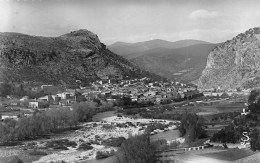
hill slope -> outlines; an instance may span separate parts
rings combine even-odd
[[[201,73],[205,66],[207,61],[207,57],[209,53],[216,45],[214,44],[199,44],[186,47],[173,49],[162,48],[158,48],[142,52],[136,57],[130,60],[135,63],[139,66],[144,69],[152,72],[159,75],[172,79],[176,79],[181,81],[188,82],[198,79],[201,75]]]
[[[203,71],[202,75],[199,80],[199,88],[204,89],[215,87],[221,87],[221,89],[252,88],[260,85],[260,28],[254,28],[250,29],[244,33],[242,33],[235,37],[231,40],[226,41],[224,44],[213,49],[208,56],[206,68]]]
[[[5,81],[19,82],[24,81],[30,81],[41,82],[45,84],[74,84],[76,79],[86,82],[97,79],[110,77],[123,78],[127,76],[134,77],[142,76],[147,72],[143,72],[134,65],[122,57],[115,54],[108,50],[105,45],[100,42],[98,36],[87,30],[79,30],[57,37],[39,37],[16,33],[0,33],[0,82]]]
[[[173,42],[157,39],[153,40],[147,41],[142,42],[132,43],[117,42],[113,44],[108,46],[109,49],[115,53],[119,55],[123,56],[128,59],[131,59],[141,55],[142,52],[147,51],[158,48],[163,48],[172,49],[185,47],[198,44],[211,44],[209,43],[204,41],[196,40],[182,40],[174,42]],[[141,54],[140,55],[136,55],[139,54]]]

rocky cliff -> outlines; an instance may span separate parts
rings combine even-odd
[[[260,86],[260,28],[254,28],[238,35],[231,40],[226,41],[225,43],[215,48],[209,53],[206,66],[202,73],[202,75],[199,80],[198,85],[200,89],[216,88],[220,87],[222,89],[229,89],[246,88],[244,89]]]
[[[115,54],[108,50],[104,44],[100,42],[98,36],[87,30],[79,30],[57,37],[39,37],[16,33],[0,33],[0,82],[6,81],[17,82],[28,81],[41,82],[45,84],[70,84],[75,83],[75,80],[80,80],[84,82],[87,82],[91,80],[100,79],[110,77],[116,78],[135,77],[147,75],[137,67],[122,57]]]

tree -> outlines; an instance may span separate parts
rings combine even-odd
[[[12,88],[11,84],[5,83],[1,83],[0,86],[0,96],[6,97],[6,96],[11,94],[12,90]]]
[[[194,113],[189,113],[184,115],[183,115],[179,129],[181,136],[185,136],[186,138],[185,142],[190,142],[194,141],[198,138],[205,138],[206,136],[205,130],[202,127],[203,119],[199,117]]]
[[[84,102],[80,102],[82,103],[75,103],[73,106],[73,114],[75,114],[75,116],[78,122],[83,122],[91,120],[91,119],[95,112],[94,108],[95,106],[90,103]]]
[[[118,151],[117,150],[116,157],[119,163],[154,163],[156,162],[155,151],[155,147],[150,144],[150,138],[148,134],[143,134],[145,135],[140,135],[133,137],[131,137],[123,142],[119,150]]]
[[[250,136],[250,140],[251,148],[253,151],[260,150],[260,129],[256,129],[256,128],[251,132]]]

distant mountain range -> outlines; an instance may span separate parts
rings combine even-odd
[[[207,59],[208,54],[214,47],[218,45],[203,41],[197,40],[184,40],[173,42],[162,40],[156,39],[158,40],[144,41],[146,42],[131,43],[117,42],[113,44],[108,46],[110,50],[128,59],[143,69],[150,71],[154,73],[170,79],[181,80],[179,81],[190,82],[196,80],[200,77],[202,72],[206,65]]]
[[[22,82],[26,81],[31,82],[42,82],[43,84],[72,85],[77,80],[81,80],[84,84],[97,79],[112,78],[117,78],[121,79],[125,78],[150,76],[153,77],[158,77],[155,75],[141,70],[135,65],[131,63],[126,59],[120,56],[115,54],[106,48],[105,44],[101,43],[97,35],[87,30],[79,30],[57,37],[43,37],[33,36],[17,33],[0,33],[0,82],[6,81],[9,82]]]

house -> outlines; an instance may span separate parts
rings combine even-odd
[[[39,102],[37,101],[33,101],[29,102],[29,103],[28,107],[33,108],[39,108]]]
[[[138,97],[137,96],[134,96],[132,97],[131,98],[132,103],[134,101],[138,101]]]
[[[145,92],[144,95],[145,96],[154,96],[158,94],[158,92],[154,91],[147,91],[149,92]]]
[[[203,94],[205,97],[210,96],[212,96],[212,92],[203,92]]]
[[[54,101],[54,100],[51,95],[47,95],[47,96],[40,97],[39,100],[44,101],[48,101],[49,102]]]
[[[19,106],[19,102],[13,101],[9,104],[12,106]]]
[[[31,108],[45,108],[49,106],[49,103],[42,101],[29,101],[28,103],[28,107]]]
[[[51,95],[52,99],[56,102],[59,102],[61,99],[61,97],[57,95]]]
[[[21,101],[25,101],[29,99],[29,97],[28,96],[24,96],[19,100]]]
[[[204,95],[203,93],[199,93],[198,91],[187,91],[189,92],[184,92],[184,94],[185,98],[192,99],[193,98],[205,96]]]
[[[8,119],[18,120],[18,115],[1,115],[0,118],[1,120]]]
[[[67,92],[64,92],[62,93],[55,94],[62,99],[67,99],[71,98],[72,94],[71,96],[71,93]]]
[[[72,103],[73,105],[73,101],[69,100],[61,100],[59,103],[60,106],[71,106]]]

